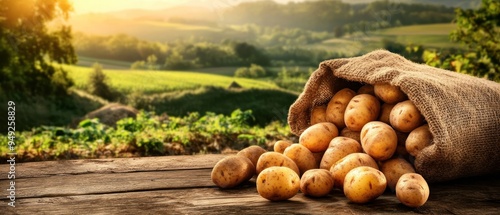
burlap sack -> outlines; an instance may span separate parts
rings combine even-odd
[[[415,165],[417,172],[421,174],[430,182],[445,181],[462,177],[479,175],[500,172],[500,84],[490,81],[411,62],[400,56],[384,50],[378,50],[359,57],[330,60],[322,62],[317,70],[312,74],[299,98],[291,105],[288,117],[288,122],[294,134],[299,135],[309,126],[310,113],[312,108],[318,105],[327,104],[334,93],[345,87],[349,87],[355,90],[360,86],[359,82],[368,84],[387,83],[401,88],[421,112],[428,122],[433,138],[433,145],[425,149],[415,158]]]

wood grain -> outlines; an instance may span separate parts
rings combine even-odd
[[[24,178],[41,177],[66,174],[78,174],[101,173],[126,172],[153,171],[208,168],[212,168],[217,161],[228,155],[218,154],[209,154],[207,155],[173,156],[150,157],[130,158],[99,159],[77,160],[71,160],[51,161],[39,162],[17,163],[16,166],[16,178]],[[0,167],[1,170],[6,170],[9,168],[8,164],[2,164]],[[5,177],[1,177],[0,180],[5,180]]]
[[[214,186],[210,179],[211,167],[226,155],[201,155],[199,156],[183,156],[113,159],[84,160],[28,163],[19,164],[16,169],[16,174],[24,177],[16,179],[16,208],[7,206],[6,194],[1,196],[0,214],[259,214],[263,213],[272,214],[413,214],[500,214],[500,174],[469,178],[430,185],[431,193],[429,200],[423,207],[415,209],[404,206],[397,199],[394,193],[387,192],[376,200],[370,203],[361,205],[350,203],[338,189],[325,198],[310,198],[299,193],[290,200],[281,202],[271,202],[259,196],[255,187],[254,179],[235,189],[223,190]],[[0,183],[0,188],[4,190],[10,181],[3,179]],[[0,165],[3,172],[7,165]]]

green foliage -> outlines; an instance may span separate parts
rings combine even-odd
[[[217,114],[209,112],[202,116],[196,112],[184,117],[174,117],[158,116],[150,112],[140,112],[136,119],[126,118],[117,122],[116,128],[108,127],[95,119],[83,120],[76,129],[61,127],[41,126],[29,131],[16,133],[17,151],[18,155],[15,160],[29,161],[86,158],[122,157],[140,156],[207,153],[216,153],[228,148],[239,150],[250,145],[260,145],[266,147],[277,140],[292,138],[288,125],[276,122],[264,127],[253,126],[248,123],[254,119],[251,110],[242,111],[238,109],[227,115]],[[1,133],[0,138],[0,153],[4,162],[8,151],[8,137]]]
[[[280,71],[277,73],[277,77],[275,79],[275,83],[282,88],[293,91],[298,92],[302,92],[303,88],[309,77],[312,73],[314,69],[310,68],[306,71],[303,71],[306,69],[295,66],[297,67],[292,68],[282,67]]]
[[[496,0],[483,0],[480,8],[475,10],[471,9],[456,9],[456,17],[457,29],[450,34],[453,41],[464,43],[469,49],[471,53],[453,56],[451,61],[454,63],[450,66],[456,71],[466,73],[476,76],[486,78],[493,80],[500,81],[500,45],[500,30],[499,26],[500,22],[500,2]]]
[[[53,62],[71,64],[76,62],[76,58],[71,41],[72,36],[70,27],[64,25],[57,27],[52,31],[48,30],[46,23],[56,19],[67,19],[72,9],[71,3],[66,0],[43,1],[21,0],[16,1],[0,1],[0,36],[0,57],[3,61],[0,64],[0,85],[4,93],[11,95],[15,92],[27,96],[39,95],[43,96],[52,95],[65,95],[68,89],[73,83],[67,76],[64,71],[51,65]]]
[[[108,83],[109,82],[108,78],[104,73],[101,65],[97,63],[96,62],[93,66],[93,70],[90,74],[89,77],[89,82],[88,84],[90,93],[111,101],[116,99]]]
[[[266,70],[262,67],[258,65],[252,63],[250,67],[241,67],[236,70],[234,74],[235,77],[254,78],[259,78],[264,77],[268,74],[266,74]]]

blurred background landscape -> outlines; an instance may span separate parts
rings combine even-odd
[[[404,0],[399,1],[363,0],[342,1],[338,0],[263,0],[168,0],[123,1],[5,0],[0,2],[0,100],[2,105],[13,100],[16,104],[15,121],[16,135],[15,142],[19,161],[66,159],[214,153],[243,148],[250,145],[268,146],[280,139],[297,140],[289,130],[286,119],[289,107],[299,95],[310,75],[323,60],[357,56],[379,49],[386,49],[416,62],[496,81],[500,80],[500,53],[499,40],[500,2],[493,0]],[[0,135],[0,153],[6,158],[9,151],[8,142],[14,140],[5,132]],[[3,119],[7,119],[7,106],[0,111]],[[7,120],[2,120],[1,130],[7,131]]]

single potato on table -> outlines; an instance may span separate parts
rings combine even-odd
[[[211,175],[211,179],[214,184],[221,188],[232,188],[242,183],[247,181],[253,177],[255,173],[255,167],[249,159],[243,156],[233,155],[224,158],[217,162],[212,170]]]
[[[274,166],[275,167],[270,167],[262,171],[258,176],[256,181],[256,185],[258,193],[263,197],[269,200],[273,201],[277,201],[286,200],[291,198],[297,194],[300,188],[300,179],[298,174],[294,171],[288,167],[284,167]]]
[[[345,178],[345,182],[343,188],[344,193],[347,198],[351,201],[355,203],[366,203],[371,201],[377,198],[384,193],[387,183],[386,179],[383,173],[376,169],[371,167],[365,166],[361,166],[353,169],[348,172]]]
[[[425,204],[428,199],[430,192],[429,186],[425,180],[420,174],[414,173],[406,173],[400,177],[396,185],[396,195],[399,201],[405,205],[411,207],[419,207]]]
[[[300,191],[305,195],[316,197],[322,197],[328,195],[333,188],[334,182],[330,172],[324,169],[312,169],[305,172],[302,176],[300,182]]]

